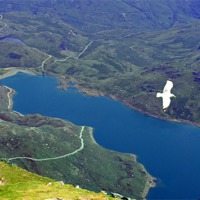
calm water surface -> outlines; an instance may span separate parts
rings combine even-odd
[[[24,46],[26,45],[24,42],[18,39],[9,37],[2,37],[4,38],[0,38],[0,42],[6,41],[10,42]]]
[[[200,199],[200,128],[185,124],[164,121],[143,115],[130,109],[118,102],[109,99],[105,97],[92,97],[86,96],[73,89],[66,91],[62,91],[55,88],[59,85],[56,79],[51,77],[33,76],[23,74],[19,74],[0,81],[3,84],[13,88],[18,92],[14,97],[14,109],[24,114],[38,113],[49,116],[58,117],[69,120],[78,125],[86,125],[94,127],[94,137],[99,144],[107,148],[118,151],[136,154],[139,162],[143,164],[150,174],[159,179],[157,188],[151,189],[147,199]]]

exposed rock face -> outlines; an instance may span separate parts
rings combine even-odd
[[[7,184],[6,183],[6,182],[3,177],[2,179],[1,177],[0,182],[0,186],[3,185]]]

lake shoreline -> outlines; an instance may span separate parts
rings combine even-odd
[[[147,174],[146,181],[143,191],[141,195],[144,200],[148,194],[150,189],[156,187],[156,182],[155,184],[156,178],[150,175],[147,171],[145,167],[140,162],[140,167],[141,166],[143,171]],[[89,133],[91,140],[92,141],[97,145],[101,146],[102,148],[102,146],[97,143],[94,137],[94,129],[91,127],[89,127]],[[134,161],[139,163],[137,160],[137,156],[135,154],[129,153],[128,153],[130,156]],[[104,146],[103,148],[105,148]],[[112,149],[111,151],[113,151]]]
[[[56,76],[52,74],[47,74],[47,77],[43,79],[42,74],[41,74],[35,70],[37,76],[18,75],[20,81],[28,84],[26,88],[23,93],[22,99],[27,95],[26,90],[37,92],[41,86],[42,91],[51,91],[47,88],[54,87],[55,96],[57,96],[62,103],[56,108],[63,110],[62,106],[68,103],[68,107],[76,114],[75,119],[73,114],[67,117],[68,121],[72,121],[76,124],[83,124],[94,127],[98,136],[97,138],[95,133],[95,138],[98,143],[105,148],[114,150],[118,152],[131,152],[131,156],[137,155],[137,157],[152,175],[160,180],[165,184],[164,189],[160,188],[156,181],[154,182],[157,186],[149,190],[154,185],[150,182],[146,182],[148,177],[146,177],[143,183],[142,189],[140,194],[144,196],[147,195],[147,198],[152,198],[160,196],[164,197],[168,196],[176,198],[182,198],[184,194],[184,191],[192,191],[187,197],[195,197],[199,194],[194,195],[194,187],[199,188],[198,183],[193,187],[189,188],[185,182],[180,186],[182,177],[184,177],[186,172],[179,170],[181,166],[185,165],[186,169],[192,173],[195,177],[200,175],[199,171],[192,169],[191,164],[187,165],[185,155],[187,155],[190,162],[193,163],[193,166],[200,165],[198,159],[192,159],[193,155],[198,156],[199,142],[199,129],[182,123],[169,123],[173,120],[155,120],[159,117],[148,117],[149,115],[143,114],[135,109],[130,109],[128,102],[127,105],[120,99],[115,99],[115,97],[99,93],[92,88],[91,90],[84,87],[74,79],[69,79],[64,76]],[[11,87],[15,88],[15,77],[2,81],[2,83]],[[110,121],[112,125],[111,127],[105,123],[104,128],[106,128],[101,136],[101,131],[102,125],[105,121],[105,116],[108,116],[106,121]],[[62,101],[59,94],[65,95],[70,102]],[[51,97],[52,93],[50,92],[45,93],[41,98]],[[69,87],[69,93],[57,90],[56,88],[67,90]],[[173,177],[173,173],[180,178],[174,182]],[[174,193],[170,188],[172,187],[177,188],[178,192]],[[173,169],[171,177],[166,176],[171,169]],[[185,180],[191,181],[191,175],[188,175]],[[94,122],[93,119],[97,111],[101,114],[96,116]],[[145,129],[141,129],[141,125],[144,125],[149,128]],[[113,136],[116,136],[116,143],[113,143]],[[79,105],[83,109],[80,116]],[[34,85],[33,90],[31,89],[29,84],[33,85]],[[93,105],[93,101],[97,101],[99,103]],[[127,132],[128,139],[123,136]],[[43,84],[44,82],[49,80],[48,84]],[[63,118],[63,115],[57,116],[55,117]],[[65,83],[66,88],[60,83]],[[110,132],[110,134],[106,134],[106,130]],[[82,114],[87,116],[83,119]],[[39,81],[37,85],[35,79]],[[143,174],[143,169],[139,173]],[[29,83],[28,79],[32,79]],[[56,103],[53,107],[57,107]],[[181,146],[177,149],[177,145]],[[178,152],[174,154],[174,156],[172,152]],[[119,109],[115,105],[119,106]],[[91,108],[89,112],[87,110]]]
[[[95,90],[89,90],[85,88],[81,87],[77,84],[74,84],[76,85],[72,87],[78,89],[83,93],[89,96],[104,96],[119,102],[131,109],[138,112],[148,116],[150,117],[154,117],[154,118],[166,121],[176,122],[179,123],[183,123],[195,126],[199,128],[200,128],[200,124],[188,120],[180,119],[171,119],[155,115],[148,112],[146,112],[132,105],[125,100],[118,98],[112,95],[102,93]],[[1,75],[0,74],[0,79],[3,79],[12,76],[16,75],[18,73],[23,73],[33,75],[39,75],[39,72],[33,71],[26,69],[21,69],[9,67],[10,68],[1,68],[7,71],[7,70],[9,71],[5,73]],[[48,74],[46,75],[51,76],[56,78],[59,80],[60,84],[57,88],[62,90],[66,90],[72,86],[68,86],[67,82],[74,82],[79,83],[75,80],[70,80],[72,79],[66,80],[65,81],[62,75],[58,75],[58,76],[54,74]]]
[[[142,164],[137,161],[137,157],[136,155],[131,153],[130,156],[135,162],[139,163],[142,168],[143,172],[144,172],[148,175],[146,175],[146,180],[143,191],[142,190],[141,197],[145,199],[148,194],[150,189],[156,187],[156,183],[155,182],[156,178],[152,176],[147,172],[146,168]],[[9,71],[2,75],[0,75],[0,79],[2,79],[16,75],[18,73],[23,73],[33,75],[39,75],[39,73],[35,72],[35,73],[31,71],[22,69],[10,68],[4,68],[6,72],[7,69]],[[9,87],[5,86],[6,88],[10,90],[8,93],[8,100],[11,104],[8,103],[8,109],[12,109],[13,103],[13,95],[16,94],[15,90]],[[57,86],[58,89],[67,90],[68,87],[66,83],[65,85],[64,82],[61,77],[57,77],[53,76],[52,77],[58,78],[61,84],[59,85],[61,86]],[[93,135],[93,133],[94,129],[91,127],[89,127],[89,132],[91,139],[95,144],[100,146],[104,148],[106,148],[97,143]],[[92,96],[106,96],[102,94],[98,95],[94,95],[94,93],[86,93],[86,92],[81,90],[81,88],[77,87],[77,89],[87,95]],[[109,98],[111,98],[110,96]],[[111,151],[113,151],[112,149]],[[64,86],[66,87],[63,87]]]
[[[139,108],[132,105],[125,100],[118,98],[112,95],[101,93],[94,90],[95,91],[90,91],[84,88],[77,85],[75,88],[79,89],[81,92],[89,96],[102,96],[107,97],[114,100],[119,102],[131,109],[138,112],[143,114],[147,116],[162,120],[167,121],[181,123],[183,123],[195,126],[199,128],[200,128],[200,124],[198,123],[187,120],[181,119],[175,119],[164,117],[158,116],[144,111]],[[64,87],[66,88],[61,88],[65,90],[69,87]]]
[[[36,75],[35,73],[27,69],[23,69],[12,67],[8,67],[10,68],[0,68],[2,69],[6,72],[5,73],[0,75],[0,79],[4,79],[15,75],[18,73],[23,73],[32,75]]]

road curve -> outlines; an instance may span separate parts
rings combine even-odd
[[[24,157],[19,157],[7,158],[3,158],[3,160],[9,161],[21,159],[26,159],[38,162],[44,161],[55,160],[65,158],[73,155],[77,153],[83,149],[84,147],[84,142],[82,137],[83,135],[83,133],[85,126],[82,126],[81,129],[79,137],[81,142],[81,146],[77,149],[74,151],[70,153],[65,154],[60,156],[47,158],[43,158],[39,159],[40,158]]]
[[[11,94],[13,90],[10,88],[6,86],[3,86],[9,90],[8,94],[7,92],[8,102],[8,109],[10,110],[12,107],[12,101]]]
[[[4,26],[0,28],[0,31],[9,25],[5,24],[7,23],[2,22],[0,22],[4,24]],[[3,15],[0,15],[0,20],[2,20],[3,19]]]

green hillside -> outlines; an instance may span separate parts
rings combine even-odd
[[[31,173],[16,166],[11,166],[3,162],[0,162],[0,200],[23,200],[21,199],[31,200],[35,199],[36,200],[59,199],[66,200],[64,199],[71,200],[81,200],[85,199],[92,200],[108,200],[113,198],[107,196],[102,193],[96,193],[74,187],[73,185],[65,185],[61,182],[57,182],[54,180]]]
[[[199,16],[200,4],[196,1],[174,1],[170,0],[136,1],[123,0],[95,1],[84,0],[70,1],[57,1],[33,0],[28,7],[26,1],[21,1],[17,5],[15,1],[10,0],[6,3],[0,0],[1,9],[3,14],[0,22],[2,27],[0,34],[2,38],[8,37],[20,39],[25,45],[18,44],[5,40],[1,40],[0,59],[1,67],[19,67],[25,69],[30,69],[37,73],[44,73],[59,77],[64,89],[68,81],[75,81],[80,89],[90,95],[105,95],[118,100],[132,108],[152,116],[164,119],[183,121],[199,125],[200,121],[199,89],[200,75],[199,67],[200,57],[200,47],[198,31],[200,27]],[[171,104],[167,112],[163,113],[160,99],[155,98],[156,92],[161,91],[167,79],[171,79],[174,83],[173,91],[177,97]]]

